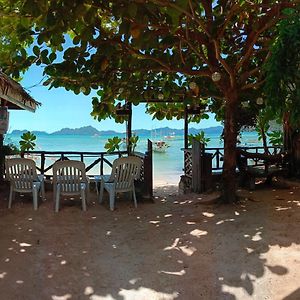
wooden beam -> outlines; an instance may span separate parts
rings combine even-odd
[[[185,105],[184,112],[184,148],[187,149],[188,147],[188,112],[187,105]]]
[[[0,134],[0,182],[2,182],[4,178],[3,179],[4,175],[4,166],[5,158],[3,146],[4,140],[4,135],[2,134]]]
[[[127,104],[129,112],[128,115],[128,120],[126,124],[127,126],[126,131],[127,143],[128,151],[129,149],[129,141],[132,136],[132,104],[133,103],[129,102]]]

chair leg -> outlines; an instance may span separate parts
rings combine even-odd
[[[110,210],[112,211],[114,210],[115,198],[115,190],[114,188],[110,190],[109,191],[109,196],[110,206]]]
[[[39,187],[35,186],[33,188],[33,202],[34,210],[37,210],[38,208],[38,188]]]
[[[135,186],[133,184],[132,192],[134,203],[135,208],[137,208],[137,202],[135,190]]]
[[[86,189],[83,187],[81,187],[81,192],[82,206],[82,210],[85,211],[86,211]]]
[[[13,189],[12,185],[10,188],[9,199],[8,208],[10,209],[12,205],[12,199],[14,198],[14,194],[15,194],[13,190]]]
[[[58,212],[59,210],[60,194],[60,187],[58,187],[60,186],[56,187],[55,204],[55,212]]]
[[[101,180],[99,180],[99,176],[95,176],[94,180],[95,178],[95,182],[96,194],[99,195],[99,183],[101,186]]]
[[[102,179],[100,182],[100,193],[98,199],[99,199],[99,203],[102,203],[103,201],[103,197],[104,187],[104,183]]]
[[[45,192],[45,186],[44,182],[41,182],[41,188],[40,192],[41,190],[42,201],[46,201]]]
[[[88,181],[86,184],[86,192],[85,190],[86,194],[86,203],[90,197],[90,185]]]

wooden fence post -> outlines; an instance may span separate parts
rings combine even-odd
[[[202,173],[203,167],[203,161],[204,145],[198,141],[194,140],[193,138],[192,145],[192,191],[196,193],[201,193],[203,190],[203,183],[202,185],[203,177],[203,171]]]
[[[206,191],[211,189],[212,187],[212,154],[210,153],[205,153],[205,151],[203,148],[203,166],[202,170],[203,186],[203,191]]]
[[[41,174],[42,174],[46,173],[44,172],[45,168],[45,154],[43,151],[41,154],[41,172],[40,170]]]
[[[4,147],[3,143],[4,145],[4,135],[2,134],[0,134],[0,182],[2,182],[4,178],[3,179],[4,175],[4,168],[5,160]]]
[[[152,147],[152,143],[148,138],[148,145],[146,153],[144,159],[144,196],[147,198],[153,198],[153,164]]]

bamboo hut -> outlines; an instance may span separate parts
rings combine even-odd
[[[1,71],[0,72],[0,107],[4,112],[8,109],[27,110],[35,113],[36,108],[41,104],[36,101],[25,91],[21,85],[6,75]],[[0,182],[3,178],[4,156],[3,145],[4,135],[2,131],[0,134]]]

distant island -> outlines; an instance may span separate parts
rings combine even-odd
[[[85,126],[78,128],[64,128],[58,131],[52,133],[48,133],[43,131],[32,131],[36,136],[43,135],[53,136],[66,135],[74,135],[97,136],[119,136],[124,135],[124,133],[118,132],[112,130],[100,131],[95,128],[91,126]],[[162,128],[157,128],[153,130],[143,129],[139,129],[133,130],[133,133],[140,136],[147,135],[155,134],[158,136],[184,136],[184,129],[175,129],[167,127],[160,127]],[[203,128],[204,129],[189,128],[189,134],[196,134],[200,132],[200,131],[204,131],[206,135],[217,134],[222,134],[223,126],[213,126],[215,127]],[[28,130],[14,130],[9,134],[14,135],[21,135]]]

